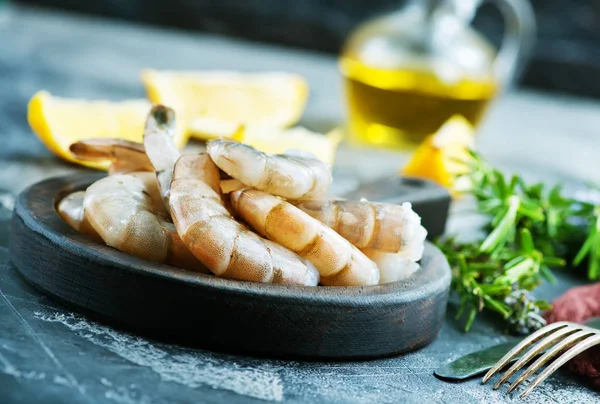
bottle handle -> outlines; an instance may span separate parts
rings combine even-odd
[[[526,62],[533,50],[535,42],[535,37],[536,25],[534,12],[532,7],[528,0],[490,0],[501,12],[505,21],[505,32],[500,49],[493,64],[494,74],[502,88],[510,87],[521,75]]]

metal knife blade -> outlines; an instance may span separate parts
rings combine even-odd
[[[442,366],[438,369],[434,371],[434,375],[439,378],[446,381],[459,381],[468,379],[482,374],[489,370],[496,363],[511,349],[525,338],[519,338],[478,351],[471,353]],[[590,327],[600,329],[600,317],[595,317],[585,323]],[[523,355],[519,354],[509,363],[513,363]]]

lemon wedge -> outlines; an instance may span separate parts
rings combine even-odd
[[[313,132],[303,127],[297,127],[286,129],[263,128],[250,126],[246,127],[242,127],[232,135],[233,139],[244,143],[264,152],[274,154],[281,154],[289,150],[301,150],[311,152],[321,160],[331,165],[334,163],[337,149],[343,137],[343,133],[338,129],[333,130],[325,135],[320,133]]]
[[[119,102],[101,101],[91,101],[80,99],[73,99],[56,97],[45,91],[39,91],[31,99],[28,105],[28,121],[31,128],[43,143],[56,155],[66,160],[95,168],[104,169],[108,168],[108,163],[87,162],[76,160],[69,150],[70,145],[80,140],[95,138],[116,138],[139,142],[142,142],[145,122],[152,104],[145,100],[131,100]],[[187,141],[184,128],[176,133],[175,142],[178,147],[183,147]]]
[[[191,136],[204,140],[220,137],[231,137],[243,125],[278,128],[288,127],[297,123],[305,108],[308,96],[308,86],[304,78],[296,74],[280,72],[245,73],[230,71],[206,71],[190,72],[160,71],[145,69],[140,76],[146,88],[149,101],[171,106],[179,116],[183,116]]]
[[[467,177],[461,175],[469,172],[469,162],[471,158],[469,151],[475,149],[474,129],[467,119],[459,115],[455,115],[448,120],[436,133],[426,138],[415,151],[407,165],[400,171],[403,175],[423,178],[431,180],[449,189],[454,193],[464,192],[471,186]]]

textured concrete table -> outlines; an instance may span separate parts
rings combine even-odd
[[[296,362],[243,357],[192,349],[145,339],[69,311],[27,285],[7,259],[7,225],[13,196],[29,184],[48,177],[81,169],[56,160],[31,133],[26,122],[26,103],[34,92],[43,88],[62,96],[117,99],[144,96],[137,76],[143,66],[164,69],[194,69],[289,70],[305,75],[313,90],[303,124],[317,130],[327,130],[343,121],[341,86],[334,59],[326,56],[203,35],[192,35],[32,10],[12,8],[0,15],[0,163],[0,206],[0,403],[69,402],[172,403],[280,401],[293,403],[308,402],[360,403],[364,402],[449,403],[512,402],[518,398],[491,391],[491,386],[480,386],[477,379],[461,384],[445,384],[432,376],[434,368],[463,354],[507,340],[491,319],[482,318],[469,334],[464,334],[452,319],[456,307],[450,304],[448,319],[435,343],[417,352],[393,358],[362,362]],[[482,128],[478,146],[494,163],[532,178],[566,181],[572,188],[586,180],[598,180],[597,153],[599,149],[600,103],[529,93],[518,93],[505,96],[494,104]],[[359,181],[392,174],[406,159],[406,155],[388,152],[354,150],[344,147],[339,152],[336,170],[336,187],[349,189]],[[597,403],[599,397],[570,376],[560,373],[544,384],[526,402]],[[584,281],[568,275],[561,275],[559,285],[540,288],[542,297],[553,298],[571,286]],[[469,217],[457,212],[450,224],[451,231],[463,228]]]

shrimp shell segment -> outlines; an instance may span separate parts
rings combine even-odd
[[[240,181],[247,186],[255,188],[274,195],[289,199],[298,199],[315,198],[325,194],[332,181],[331,168],[325,163],[319,160],[313,155],[307,152],[276,155],[265,153],[255,149],[248,145],[231,140],[217,139],[207,143],[207,152],[218,167],[232,177]]]
[[[409,202],[401,205],[363,201],[333,200],[308,200],[296,202],[295,206],[319,221],[330,227],[357,247],[361,249],[367,248],[387,252],[397,252],[412,249],[422,250],[427,232],[421,224],[421,218],[413,211]]]
[[[322,285],[339,286],[349,286],[372,285],[379,283],[379,271],[376,264],[345,239],[331,229],[294,206],[277,197],[258,190],[245,189],[231,192],[231,205],[233,210],[258,233],[295,252],[302,257],[312,262],[321,274],[321,281]]]

